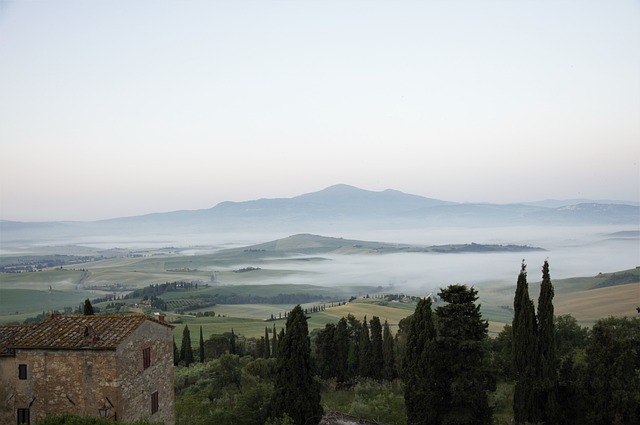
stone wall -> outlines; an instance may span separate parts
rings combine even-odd
[[[137,328],[135,332],[118,347],[118,375],[117,379],[120,385],[120,397],[117,402],[122,406],[122,416],[118,415],[118,420],[129,421],[140,419],[148,419],[152,421],[162,422],[166,425],[173,425],[175,421],[172,328],[154,322],[148,321]],[[151,356],[151,365],[148,369],[143,368],[143,348],[150,348]],[[151,414],[151,393],[158,392],[159,409],[157,413]]]
[[[26,380],[16,380],[16,388],[14,400],[14,409],[31,408],[31,421],[35,422],[49,416],[67,412],[82,415],[97,416],[99,407],[103,405],[104,397],[116,397],[115,350],[97,350],[16,350],[16,364],[27,364],[28,375]]]
[[[14,393],[15,395],[15,381],[17,374],[17,366],[15,362],[15,358],[11,355],[0,356],[0,424],[11,424],[15,422]]]

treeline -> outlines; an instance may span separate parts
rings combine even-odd
[[[160,296],[166,292],[175,291],[185,291],[197,289],[204,283],[197,281],[193,281],[189,282],[185,281],[175,281],[173,282],[167,282],[160,284],[153,284],[140,289],[137,289],[126,295],[124,298],[127,299],[143,298],[145,296],[149,297],[152,296]]]
[[[287,316],[286,329],[265,328],[265,335],[258,339],[246,339],[232,332],[203,340],[201,330],[198,354],[190,350],[190,336],[183,334],[183,348],[174,347],[174,353],[180,365],[197,364],[176,370],[178,424],[233,423],[259,424],[292,418],[294,423],[318,424],[320,415],[318,391],[350,391],[353,395],[344,412],[392,424],[491,424],[496,420],[519,424],[539,423],[604,425],[640,423],[640,355],[640,318],[607,318],[598,321],[591,330],[579,326],[573,316],[554,316],[553,301],[554,292],[548,265],[545,261],[537,309],[529,298],[525,263],[519,275],[514,300],[514,320],[494,338],[488,337],[486,320],[482,319],[476,290],[463,285],[452,285],[439,291],[437,305],[429,298],[420,300],[414,313],[400,322],[398,332],[392,337],[388,324],[375,317],[361,321],[350,315],[309,334],[304,312],[299,305]]]

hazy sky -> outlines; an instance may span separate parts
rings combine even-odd
[[[640,4],[637,0],[559,1],[268,1],[0,1],[0,218],[15,220],[89,220],[172,210],[209,208],[222,201],[295,196],[341,182],[372,190],[391,188],[428,197],[464,202],[483,201],[500,203],[557,198],[578,198],[640,200]]]

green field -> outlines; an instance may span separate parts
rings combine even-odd
[[[181,281],[198,283],[198,289],[163,293],[161,297],[168,305],[168,318],[197,326],[201,324],[206,334],[226,332],[232,328],[249,337],[262,335],[267,318],[290,310],[295,304],[250,301],[241,305],[217,303],[215,296],[242,295],[272,297],[281,294],[301,294],[328,297],[310,304],[317,305],[384,290],[374,281],[368,286],[346,283],[330,287],[305,284],[277,282],[313,281],[316,277],[321,278],[324,265],[331,268],[333,261],[322,256],[330,254],[350,261],[357,254],[375,258],[386,252],[398,253],[430,248],[304,235],[295,236],[245,248],[228,249],[206,254],[182,255],[177,248],[138,250],[93,250],[81,247],[59,247],[59,254],[78,254],[95,256],[95,261],[46,269],[36,272],[0,273],[0,323],[16,322],[45,312],[77,307],[85,298],[94,299],[108,295],[121,296],[149,285]],[[640,296],[640,269],[630,270],[588,277],[554,280],[556,314],[573,314],[584,324],[590,324],[599,317],[632,314]],[[360,319],[375,315],[389,322],[394,330],[399,320],[412,313],[412,304],[389,303],[386,307],[370,303],[351,303],[345,306],[328,309],[310,316],[309,324],[312,329],[321,327],[351,313]],[[492,333],[499,330],[502,324],[511,322],[515,281],[511,284],[486,282],[480,289],[479,300],[484,318],[490,321]],[[36,262],[41,258],[55,258],[56,248],[45,247],[20,255],[4,256],[2,263],[6,265]],[[539,282],[529,282],[532,299],[537,300]],[[215,311],[216,317],[189,317],[203,311]],[[217,305],[203,307],[198,301],[205,298]],[[446,249],[467,249],[469,246],[452,246]],[[172,314],[175,309],[185,313],[180,316]],[[181,325],[177,325],[176,336],[181,332]],[[107,304],[97,304],[103,309]]]

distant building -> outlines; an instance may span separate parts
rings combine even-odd
[[[68,316],[55,314],[37,325],[0,326],[0,424],[34,424],[48,416],[65,413],[92,416],[102,415],[123,422],[145,419],[171,425],[175,423],[172,326],[164,322],[163,317],[158,320],[140,315],[128,316]]]

